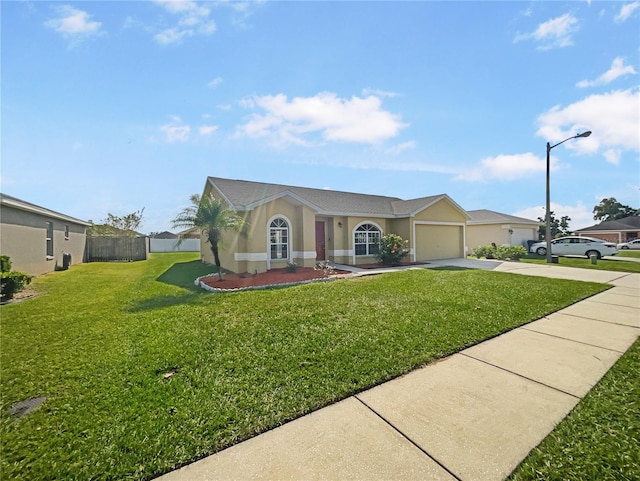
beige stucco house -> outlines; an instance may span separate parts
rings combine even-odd
[[[408,200],[390,197],[209,177],[205,185],[203,196],[209,195],[222,200],[245,219],[246,225],[242,233],[226,233],[220,253],[222,267],[234,272],[264,272],[271,269],[286,267],[288,263],[309,267],[325,259],[336,263],[356,265],[376,262],[375,256],[381,235],[394,233],[409,241],[410,261],[465,257],[465,227],[469,218],[466,212],[448,196],[444,194]],[[213,263],[213,256],[208,243],[202,242],[201,252],[204,262]]]
[[[538,230],[540,222],[484,209],[467,211],[470,218],[467,222],[467,245],[469,252],[479,246],[489,245],[493,243],[497,245],[521,245],[527,248],[527,240],[538,240]]]
[[[82,262],[86,243],[86,229],[90,224],[84,221],[21,200],[4,194],[0,194],[0,254],[9,256],[11,261],[13,270],[25,272],[32,275],[37,275],[41,274]]]

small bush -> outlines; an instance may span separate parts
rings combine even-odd
[[[398,265],[404,257],[409,254],[409,250],[407,246],[408,241],[404,240],[397,234],[388,234],[381,237],[380,248],[377,257],[379,262],[385,265]]]
[[[297,272],[298,266],[296,263],[288,262],[287,264],[286,271],[292,273],[293,273]]]
[[[488,259],[492,259],[495,258],[496,250],[493,246],[489,245],[479,246],[473,249],[473,255],[479,258],[484,257]]]
[[[527,250],[522,246],[499,246],[496,250],[496,255],[497,259],[504,260],[512,260],[517,261],[522,258],[527,256]]]
[[[10,256],[2,255],[0,257],[0,272],[3,273],[10,272],[12,264],[9,257]]]
[[[473,249],[473,255],[479,258],[484,257],[488,259],[511,260],[516,261],[527,256],[527,250],[522,246],[501,246],[487,245],[485,246],[479,246]]]
[[[2,272],[0,282],[0,300],[5,301],[10,299],[18,292],[31,282],[32,276],[22,272],[14,271],[9,272]]]

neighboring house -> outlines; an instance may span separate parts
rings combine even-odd
[[[25,272],[32,275],[38,275],[66,267],[71,264],[82,263],[86,241],[86,229],[90,224],[86,222],[21,200],[4,194],[0,194],[0,254],[9,256],[12,263],[12,270]]]
[[[177,239],[178,235],[175,234],[168,231],[164,231],[162,232],[153,234],[151,237],[153,239]]]
[[[201,237],[201,233],[200,229],[196,227],[192,227],[192,228],[187,229],[177,233],[177,237],[184,239],[200,239]]]
[[[465,226],[469,218],[466,212],[446,194],[407,200],[390,197],[209,177],[203,194],[224,200],[230,209],[235,211],[245,219],[246,225],[242,233],[226,233],[220,253],[222,266],[234,272],[263,272],[270,269],[286,267],[288,262],[303,266],[314,266],[316,262],[324,260],[353,265],[375,263],[381,235],[394,233],[409,241],[410,261],[465,257]],[[204,262],[213,263],[213,255],[207,242],[202,242],[201,252]]]
[[[470,219],[467,223],[467,244],[469,251],[479,246],[494,244],[499,245],[521,245],[527,248],[527,241],[538,240],[538,229],[541,222],[488,210],[482,209],[467,211]]]
[[[593,237],[615,243],[624,243],[636,239],[640,237],[640,216],[631,216],[621,219],[601,222],[600,224],[595,225],[581,229],[575,231],[575,235]]]

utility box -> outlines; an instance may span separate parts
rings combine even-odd
[[[71,254],[69,253],[63,253],[62,258],[62,270],[66,270],[70,267],[71,263]]]

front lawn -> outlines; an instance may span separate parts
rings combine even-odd
[[[640,262],[619,260],[615,260],[599,259],[595,265],[591,264],[591,260],[583,257],[559,257],[559,265],[567,267],[573,267],[591,269],[612,271],[634,273],[640,273]],[[521,259],[521,262],[546,264],[546,257],[534,254],[530,254],[526,257]],[[626,255],[628,251],[619,257],[637,257],[632,255]]]
[[[640,340],[637,340],[601,380],[580,402],[576,407],[539,446],[535,448],[510,477],[509,481],[577,481],[588,480],[609,481],[640,480]]]
[[[623,249],[618,251],[618,256],[621,257],[625,257],[640,258],[640,250],[629,250]]]
[[[96,263],[80,265],[36,279],[32,285],[40,294],[37,298],[0,307],[1,439],[0,479],[149,479],[297,417],[566,306],[607,288],[598,284],[471,270],[415,270],[273,290],[214,295],[194,288],[193,279],[210,271],[198,261],[198,254],[155,254],[147,261],[131,263]],[[45,404],[21,419],[9,414],[14,402],[45,396]]]

